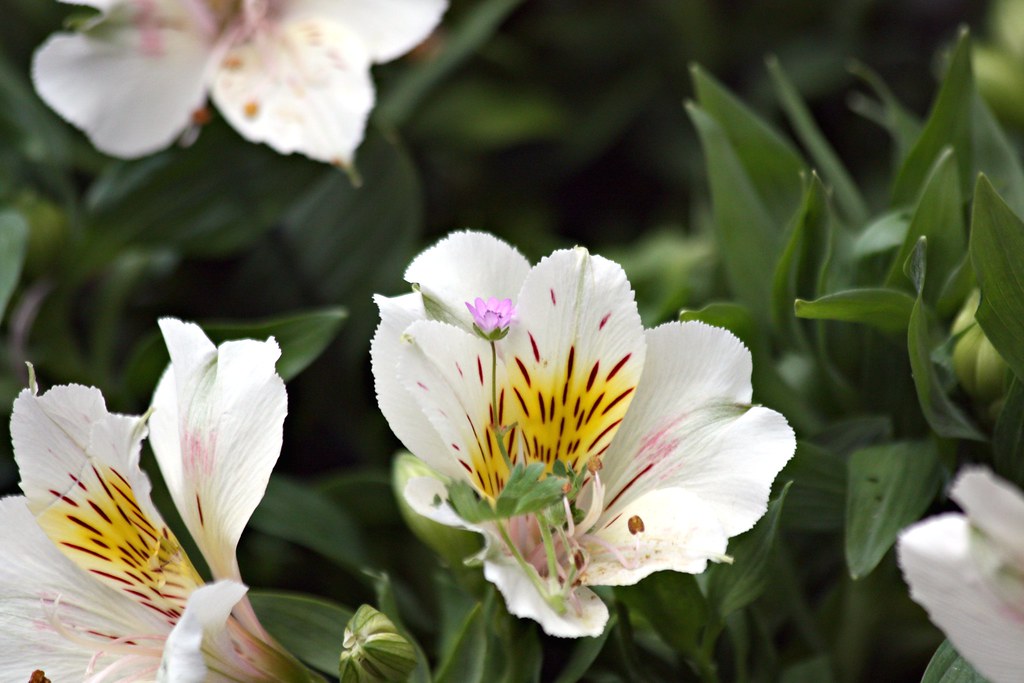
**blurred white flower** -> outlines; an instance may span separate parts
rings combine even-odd
[[[972,468],[960,473],[951,490],[950,497],[962,507],[965,514],[949,513],[931,518],[903,530],[898,543],[898,558],[913,599],[925,608],[933,622],[942,630],[959,653],[980,673],[995,683],[1019,683],[1024,675],[1024,515],[1024,497],[1018,489],[984,469]]]
[[[15,400],[10,430],[24,495],[0,500],[0,545],[5,559],[0,570],[0,681],[25,681],[37,669],[54,681],[173,681],[183,683],[211,681],[304,681],[316,680],[266,633],[256,618],[238,574],[235,553],[238,536],[263,493],[279,451],[287,398],[283,384],[273,368],[280,351],[273,340],[229,342],[216,349],[197,326],[166,319],[160,322],[172,361],[155,398],[151,440],[177,506],[211,569],[215,582],[206,585],[151,501],[149,480],[139,467],[140,448],[147,431],[145,418],[108,413],[100,390],[75,385],[57,386],[38,396],[33,385]]]
[[[658,570],[700,573],[710,561],[725,560],[728,539],[751,528],[766,510],[772,481],[795,451],[795,436],[781,414],[751,404],[751,356],[730,332],[698,323],[672,323],[644,331],[625,272],[616,264],[580,248],[557,251],[533,267],[511,246],[487,234],[455,233],[417,257],[405,273],[416,292],[394,298],[376,297],[382,318],[370,348],[379,406],[405,447],[451,481],[450,486],[434,477],[413,478],[405,488],[406,499],[419,513],[441,523],[470,529],[485,535],[484,574],[502,592],[510,613],[536,620],[551,635],[571,637],[600,635],[608,618],[607,608],[587,585],[629,585]],[[481,333],[479,300],[508,314],[507,336],[497,339]],[[549,507],[501,517],[506,485],[526,508],[529,495],[554,494]],[[470,487],[483,502],[478,520],[460,513],[456,492]],[[542,476],[509,483],[528,464]],[[552,473],[565,481],[565,489],[545,485]]]
[[[63,117],[85,131],[101,152],[132,159],[165,148],[196,122],[202,122],[208,92],[225,118],[247,139],[267,144],[282,154],[297,152],[317,160],[348,167],[361,140],[375,96],[369,67],[396,58],[414,47],[433,30],[447,6],[447,0],[73,0],[96,9],[100,14],[75,33],[54,34],[35,54],[32,77],[39,95]]]

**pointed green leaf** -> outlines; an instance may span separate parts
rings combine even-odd
[[[345,626],[354,614],[351,610],[321,598],[292,592],[251,590],[248,595],[261,623],[274,638],[291,653],[311,666],[332,676],[337,673],[339,656],[344,638]]]
[[[327,496],[314,489],[310,484],[275,475],[270,481],[264,498],[253,514],[250,523],[251,527],[269,535],[286,540],[313,551],[352,571],[354,575],[361,576],[361,569],[369,560],[361,532],[347,513]]]
[[[715,232],[727,278],[737,297],[755,311],[769,312],[770,294],[776,258],[781,248],[781,227],[786,221],[776,222],[763,202],[721,126],[703,110],[692,104],[687,109],[701,139],[705,154],[716,228]]]
[[[1024,170],[1017,147],[1009,140],[983,98],[975,91],[973,99],[973,113],[972,124],[975,165],[975,175],[979,172],[984,173],[988,176],[998,192],[1017,215],[1024,215]]]
[[[924,124],[898,100],[884,81],[876,72],[861,62],[853,61],[849,67],[850,72],[859,78],[873,90],[878,102],[873,101],[859,93],[853,93],[850,98],[850,108],[887,130],[895,143],[895,164],[897,168],[903,164],[920,136]]]
[[[1024,380],[1024,273],[1024,225],[996,192],[987,178],[981,175],[976,185],[970,244],[971,260],[981,292],[981,303],[976,314],[976,319],[995,348],[1013,370],[1019,380]]]
[[[960,656],[948,641],[944,641],[936,651],[931,660],[920,683],[989,683],[986,679],[974,670],[969,663]]]
[[[799,206],[803,193],[801,177],[807,174],[807,167],[794,146],[699,66],[692,66],[691,72],[699,108],[717,123],[727,144],[734,151],[736,158],[769,216],[772,230],[779,233]]]
[[[666,644],[677,651],[687,653],[694,652],[698,646],[698,637],[703,627],[707,624],[710,614],[708,605],[693,575],[669,571],[662,571],[651,575],[636,585],[616,587],[615,592],[616,598],[626,604],[632,613],[643,615]]]
[[[956,154],[948,147],[942,151],[929,172],[911,220],[901,249],[895,257],[886,283],[887,287],[901,287],[905,282],[902,268],[922,236],[927,238],[929,275],[924,291],[924,298],[930,305],[935,303],[944,284],[954,273],[963,256],[966,246],[966,229],[964,224],[963,203],[956,163]]]
[[[907,262],[906,271],[919,293],[913,308],[908,327],[908,352],[914,383],[922,411],[931,428],[942,437],[985,441],[984,437],[960,407],[954,403],[945,390],[945,384],[932,360],[932,351],[937,345],[933,340],[928,308],[924,303],[922,295],[926,279],[926,239],[922,237]]]
[[[479,602],[469,612],[447,652],[443,656],[434,678],[435,683],[474,683],[482,681],[486,663],[488,643],[484,604]]]
[[[970,40],[968,31],[964,29],[960,34],[940,89],[923,131],[901,167],[893,189],[893,205],[910,204],[915,200],[936,159],[945,147],[951,146],[957,154],[958,177],[963,193],[969,192],[973,154],[970,124],[972,111],[974,91],[970,57]]]
[[[780,327],[791,326],[795,340],[800,338],[800,332],[793,315],[793,302],[800,296],[814,296],[818,294],[820,273],[829,256],[832,225],[832,218],[827,196],[827,191],[816,174],[812,174],[804,198],[802,206],[791,226],[788,241],[775,268],[773,287],[773,323]]]
[[[941,481],[941,470],[936,447],[932,441],[914,441],[910,442],[894,442],[857,451],[850,458],[848,469],[848,485],[846,501],[845,555],[851,578],[858,579],[868,576],[895,541],[900,530],[920,517],[934,498]]]
[[[999,475],[1024,488],[1024,382],[1016,378],[1010,386],[995,426],[993,440],[993,451],[994,469]]]
[[[914,298],[904,292],[893,289],[873,288],[847,290],[827,295],[813,301],[795,300],[795,314],[801,318],[848,321],[866,324],[886,333],[903,333],[907,328],[914,305]]]
[[[768,583],[769,578],[770,556],[774,546],[783,507],[792,482],[787,482],[780,493],[769,503],[768,510],[755,527],[730,541],[728,552],[734,560],[731,564],[714,564],[706,571],[707,579],[706,587],[707,601],[722,619],[731,613],[747,605],[761,595]]]
[[[12,294],[19,281],[27,247],[28,233],[28,226],[20,214],[12,211],[2,211],[0,215],[0,320],[2,322],[7,305]]]
[[[782,522],[786,528],[813,531],[836,531],[843,527],[845,516],[844,502],[847,485],[847,473],[846,460],[826,449],[806,441],[799,441],[795,455],[778,476],[779,481],[792,481],[792,487]]]
[[[783,70],[777,58],[770,56],[767,61],[767,67],[772,80],[776,95],[786,114],[793,129],[800,141],[809,152],[812,159],[829,185],[833,188],[837,205],[848,222],[854,226],[861,226],[868,219],[868,208],[856,185],[840,159],[815,122],[810,111],[797,90]]]

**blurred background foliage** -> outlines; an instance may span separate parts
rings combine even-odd
[[[290,405],[282,459],[240,552],[247,582],[268,589],[255,602],[288,644],[322,671],[335,671],[344,621],[361,602],[373,602],[419,644],[416,680],[684,680],[801,681],[918,680],[942,639],[907,595],[890,549],[899,528],[946,505],[942,487],[961,462],[984,461],[1020,484],[1022,390],[997,368],[998,388],[981,397],[953,367],[956,345],[972,316],[951,337],[950,326],[974,287],[1008,276],[985,255],[1013,233],[1024,199],[1016,136],[1024,121],[1024,3],[959,0],[635,0],[454,0],[441,28],[409,57],[376,69],[378,105],[352,175],[244,142],[215,113],[194,142],[131,163],[106,158],[35,98],[29,77],[32,52],[70,11],[54,1],[6,0],[0,44],[0,405],[10,406],[31,360],[43,386],[74,381],[99,386],[115,411],[143,412],[165,361],[154,323],[163,314],[199,321],[215,339],[274,334],[282,342]],[[367,349],[377,319],[370,295],[403,292],[402,271],[413,255],[446,232],[463,226],[493,231],[535,258],[577,242],[624,264],[648,326],[683,315],[730,327],[753,351],[755,399],[785,413],[801,441],[765,520],[729,547],[744,575],[718,566],[702,578],[659,574],[634,587],[604,593],[616,617],[604,637],[576,642],[544,638],[532,623],[511,619],[475,570],[448,567],[410,535],[391,490],[389,467],[398,445],[376,409]],[[0,492],[15,492],[17,478],[6,437],[0,441]],[[1018,373],[1005,339],[978,311],[985,332]],[[958,29],[974,26],[975,49]]]

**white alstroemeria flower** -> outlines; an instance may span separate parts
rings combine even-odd
[[[233,560],[239,532],[263,494],[280,445],[287,398],[283,384],[273,368],[280,351],[273,340],[228,342],[216,349],[197,326],[167,319],[160,322],[172,361],[155,397],[152,442],[178,507],[214,573],[215,583],[205,584],[150,499],[150,482],[139,466],[140,445],[147,433],[146,418],[108,413],[100,390],[75,385],[57,386],[38,396],[33,384],[16,399],[10,424],[23,495],[0,500],[0,551],[0,681],[24,681],[37,669],[56,681],[157,681],[199,683],[206,681],[309,681],[318,680],[268,636],[256,619]]]
[[[265,143],[284,155],[297,152],[317,160],[348,166],[363,136],[366,120],[376,98],[369,67],[393,59],[412,49],[435,28],[447,6],[447,0],[61,0],[94,7],[101,14],[77,33],[53,35],[35,54],[32,77],[40,97],[63,117],[85,131],[101,152],[132,159],[165,148],[202,117],[208,92],[225,118],[248,140]]]
[[[672,323],[644,331],[625,272],[616,264],[580,248],[557,251],[533,267],[511,246],[485,233],[455,233],[416,258],[405,273],[415,292],[394,298],[376,297],[382,318],[370,348],[379,404],[392,429],[408,449],[453,482],[467,482],[483,500],[497,501],[510,475],[509,464],[544,463],[547,473],[571,468],[581,485],[546,511],[470,524],[449,503],[450,488],[436,478],[412,479],[404,492],[415,510],[444,524],[468,528],[485,535],[484,573],[502,592],[511,613],[537,620],[548,634],[571,637],[599,635],[607,620],[608,610],[587,585],[629,585],[660,569],[700,573],[709,561],[726,560],[727,539],[751,528],[765,512],[772,481],[795,451],[795,437],[782,415],[751,404],[751,356],[730,332],[698,323]]]
[[[949,495],[967,514],[947,513],[925,520],[904,530],[898,541],[898,558],[913,599],[924,607],[932,620],[946,635],[954,647],[979,672],[994,683],[1020,683],[1024,674],[1024,508],[1024,495],[1010,484],[982,468],[971,468],[958,475]]]

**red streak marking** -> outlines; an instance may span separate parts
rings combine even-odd
[[[451,445],[451,446],[454,450],[462,452],[461,451],[461,449],[458,444],[454,443],[449,444]]]
[[[529,373],[523,362],[517,356],[515,359],[518,366],[525,380],[529,389],[531,386],[531,378]]]
[[[111,560],[104,555],[79,545],[64,541],[61,541],[60,544],[72,549],[85,553],[104,561],[108,562]]]
[[[601,414],[602,416],[606,414],[618,403],[635,390],[635,387],[631,387],[623,392],[610,402],[604,409]]]
[[[196,505],[199,518],[200,524],[205,528],[204,516],[199,495],[198,496],[198,492],[195,496]]]
[[[98,536],[104,536],[101,532],[91,525],[76,517],[72,515],[66,515],[66,518],[70,521],[95,534]]]
[[[609,312],[603,316],[599,323],[599,330],[603,330],[610,317],[611,313]]]
[[[552,288],[553,289],[549,289],[551,300],[553,305],[556,305],[556,295],[554,289]]]
[[[458,461],[468,473],[472,474],[474,472],[473,471],[470,465],[464,461],[460,459]]]
[[[425,391],[429,391],[428,387],[424,384],[421,382],[417,381],[416,385]]]
[[[459,363],[457,361],[455,364],[460,377],[464,377],[463,372]]]
[[[128,489],[131,489],[131,485],[124,476],[123,476],[116,470],[110,467],[110,471],[121,480]]]
[[[536,362],[540,362],[540,355],[538,346],[531,332],[528,331],[528,334],[532,348],[533,354],[535,358]]]
[[[112,524],[111,520],[108,516],[97,504],[90,500],[88,500],[89,505],[93,508],[95,512],[103,518],[108,524]]]
[[[606,380],[610,381],[630,358],[632,353],[629,353],[620,360],[613,368],[609,373]]]
[[[49,492],[56,497],[61,499],[65,502],[75,507],[79,506],[77,502],[70,498],[62,494],[55,490],[50,489]]]
[[[567,381],[572,376],[574,368],[574,363],[575,351],[574,346],[571,346],[569,352],[567,363]]]
[[[599,368],[599,361],[596,361],[589,375],[586,385],[586,391],[590,391],[593,385],[597,375]]]
[[[524,399],[518,388],[514,388],[514,392],[519,402],[526,417],[530,417],[530,414]]]
[[[588,451],[593,449],[596,444],[614,428],[619,425],[623,420],[620,418],[607,426],[592,442],[587,449]]]
[[[480,356],[477,356],[478,375],[481,386],[485,385],[484,384],[484,377],[482,363]]]
[[[649,471],[653,467],[654,463],[649,463],[626,484],[613,498],[605,507],[606,510],[611,508],[619,499],[638,479]]]

